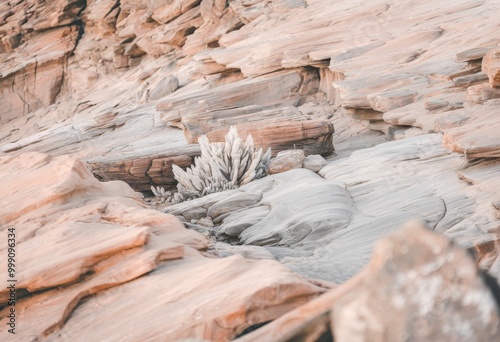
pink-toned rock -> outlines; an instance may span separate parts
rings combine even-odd
[[[307,281],[276,261],[251,261],[238,257],[219,259],[205,257],[196,250],[207,249],[207,241],[202,235],[187,229],[173,216],[149,209],[142,203],[141,196],[121,181],[104,183],[95,179],[82,162],[67,156],[54,158],[42,153],[26,153],[17,157],[7,156],[0,157],[0,178],[4,191],[1,199],[0,224],[4,227],[14,227],[16,234],[16,286],[17,290],[16,317],[23,324],[18,326],[15,335],[9,335],[6,320],[11,308],[4,306],[0,311],[0,336],[2,340],[23,341],[31,339],[73,340],[85,335],[84,339],[105,336],[155,338],[162,335],[170,341],[189,337],[216,340],[229,340],[251,325],[272,320],[322,293],[324,289]],[[129,317],[136,315],[133,322],[116,329],[115,323],[121,321],[120,314]],[[89,307],[82,301],[90,295],[94,297],[90,317],[86,312]],[[9,289],[2,289],[0,293],[0,304],[5,304],[9,297]],[[100,313],[102,317],[97,316],[95,306],[104,305]],[[0,281],[7,282],[7,272],[2,272]],[[6,258],[0,261],[0,266],[7,270]],[[166,323],[164,317],[175,313],[174,318]],[[158,291],[158,287],[166,287],[168,291]],[[192,322],[181,329],[182,322]],[[6,247],[0,247],[0,251],[6,252]]]
[[[31,28],[38,31],[46,30],[52,28],[68,25],[74,22],[78,19],[78,15],[86,5],[86,0],[54,0],[49,2],[35,2],[36,6],[29,10],[33,12],[31,17],[24,26],[26,28]]]
[[[489,51],[484,58],[482,64],[482,71],[488,76],[491,87],[496,88],[500,88],[500,48],[496,48]]]
[[[148,275],[97,295],[78,307],[61,330],[54,333],[51,338],[56,341],[64,341],[78,339],[92,339],[95,335],[106,336],[125,337],[139,340],[163,338],[170,341],[181,340],[190,338],[213,341],[229,341],[252,325],[268,322],[305,303],[325,291],[291,272],[284,266],[273,260],[249,260],[239,256],[217,259],[202,257],[198,254],[192,253],[177,262],[168,262]],[[117,332],[115,323],[128,320],[128,324],[122,325]]]
[[[122,182],[99,183],[81,161],[66,156],[55,158],[39,153],[27,153],[17,157],[0,157],[0,177],[5,194],[1,200],[0,224],[5,227],[14,227],[17,231],[18,246],[20,250],[29,250],[30,254],[20,253],[16,260],[20,266],[16,274],[18,288],[32,292],[74,282],[84,274],[93,271],[96,264],[110,256],[123,250],[144,246],[151,237],[151,228],[164,224],[165,233],[171,234],[170,241],[184,242],[190,238],[199,249],[204,247],[204,240],[192,232],[186,231],[178,221],[171,216],[163,216],[152,210],[147,210],[141,202],[141,197]],[[0,289],[0,301],[4,302],[8,291]]]
[[[474,262],[464,251],[454,246],[446,239],[417,226],[408,227],[379,242],[374,252],[369,268],[369,275],[348,295],[339,300],[333,307],[331,323],[335,339],[355,339],[359,341],[377,341],[398,340],[407,336],[417,341],[440,340],[466,341],[471,340],[495,340],[500,338],[500,323],[499,309],[492,294],[481,278]],[[456,273],[457,267],[461,270],[460,274]]]
[[[60,93],[63,81],[65,60],[70,52],[74,49],[78,33],[77,27],[63,27],[48,31],[35,34],[29,41],[19,47],[9,61],[0,63],[0,99],[0,122],[4,124],[16,117],[25,115],[40,108],[46,107],[54,103],[58,94]]]
[[[195,6],[200,0],[175,0],[161,7],[156,8],[153,13],[152,16],[153,19],[160,24],[165,24],[179,16]]]
[[[472,86],[467,89],[467,101],[477,104],[482,104],[486,101],[500,98],[500,89],[492,88],[491,85],[486,83],[487,84],[481,84]]]
[[[305,102],[306,98],[317,91],[319,84],[318,76],[314,72],[299,69],[279,72],[252,79],[246,79],[217,87],[191,93],[177,93],[165,99],[157,105],[157,110],[162,112],[161,118],[165,125],[173,125],[185,116],[199,114],[209,111],[253,105],[257,104],[264,107],[275,107],[279,105],[294,105]],[[275,90],[271,93],[269,89]]]
[[[199,145],[187,145],[182,148],[167,149],[162,153],[151,154],[129,158],[117,157],[119,158],[108,158],[104,157],[89,159],[88,164],[93,173],[100,179],[104,181],[119,180],[123,180],[133,188],[138,191],[149,191],[152,186],[159,186],[167,188],[175,188],[177,182],[174,177],[172,169],[172,165],[176,165],[184,168],[190,166],[196,156],[200,155],[200,149]]]
[[[463,153],[469,158],[491,158],[500,157],[500,141],[496,138],[500,129],[500,123],[498,120],[498,109],[494,106],[474,106],[460,111],[461,116],[457,119],[463,124],[447,129],[443,129],[443,146],[455,152]]]
[[[308,154],[320,154],[327,155],[333,153],[332,135],[334,131],[333,124],[325,118],[319,118],[315,119],[307,117],[296,108],[292,107],[264,110],[259,106],[246,106],[244,107],[215,111],[204,114],[183,117],[181,122],[185,130],[186,140],[190,143],[196,143],[200,135],[205,135],[212,141],[224,142],[224,137],[231,125],[236,126],[241,137],[245,137],[250,134],[252,135],[256,146],[264,149],[271,148],[274,156],[281,151],[295,148],[304,150]]]

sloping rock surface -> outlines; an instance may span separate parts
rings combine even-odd
[[[5,288],[0,291],[0,337],[5,341],[49,340],[102,340],[116,336],[141,340],[151,338],[173,340],[192,338],[215,340],[228,340],[252,325],[272,320],[323,292],[323,288],[314,285],[274,260],[252,261],[237,256],[221,259],[206,257],[200,252],[206,249],[210,242],[200,234],[186,228],[174,217],[145,207],[139,194],[122,181],[104,183],[97,181],[82,162],[66,156],[55,157],[33,152],[14,157],[1,157],[0,180],[5,191],[1,201],[2,211],[0,217],[2,233],[6,234],[7,227],[14,227],[16,232],[16,274],[17,301],[15,308],[18,325],[15,336],[9,333],[7,322],[11,306],[6,306],[9,297],[9,289]],[[1,272],[1,281],[7,283],[8,273]],[[7,261],[4,257],[0,263],[1,268],[7,269]],[[6,246],[1,246],[0,252],[6,255]],[[117,330],[123,322],[129,322]],[[90,301],[82,302],[91,295]]]

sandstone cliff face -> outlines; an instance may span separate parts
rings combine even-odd
[[[499,236],[500,220],[500,104],[498,19],[500,6],[496,0],[419,1],[243,0],[11,0],[0,3],[0,228],[17,227],[19,248],[18,300],[19,340],[91,340],[95,334],[135,340],[172,340],[186,338],[230,340],[252,325],[268,322],[299,306],[287,316],[242,338],[246,340],[313,340],[333,334],[339,341],[355,336],[357,340],[397,340],[406,326],[417,341],[449,336],[462,341],[498,338],[498,314],[489,291],[478,277],[472,262],[442,238],[426,232],[393,235],[383,247],[389,254],[410,243],[458,257],[439,265],[440,288],[431,274],[418,272],[419,284],[395,287],[391,280],[431,262],[411,248],[395,264],[379,250],[367,267],[376,241],[398,230],[408,219],[423,219],[433,232],[453,239],[460,247],[475,252],[479,267],[500,278]],[[329,162],[314,169],[299,168],[269,176],[233,190],[152,211],[135,191],[148,191],[152,185],[174,188],[172,164],[187,168],[201,151],[196,140],[202,135],[220,142],[233,124],[243,137],[252,134],[257,147],[271,147],[274,155],[284,150],[301,149],[307,155],[324,155]],[[400,323],[390,328],[377,310],[386,291],[398,294],[389,314]],[[423,311],[417,320],[431,322],[437,309],[444,319],[426,331],[412,325],[412,309]],[[463,289],[448,272],[462,262],[468,264]],[[450,336],[437,328],[468,323],[473,328]],[[6,295],[5,289],[0,291],[0,334],[3,341]],[[444,299],[459,311],[453,318],[434,304]],[[446,290],[469,294],[464,303]],[[346,283],[324,295],[331,283]],[[425,289],[432,285],[436,295],[431,298]],[[400,296],[409,297],[402,310]],[[358,299],[348,294],[351,290],[361,294]],[[417,306],[419,298],[430,306]],[[2,257],[0,269],[7,268]]]

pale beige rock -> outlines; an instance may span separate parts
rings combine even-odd
[[[256,193],[257,194],[239,192],[215,204],[208,208],[207,215],[213,219],[215,219],[221,215],[233,212],[243,208],[248,208],[252,206],[260,201],[263,195]]]

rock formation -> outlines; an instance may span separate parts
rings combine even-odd
[[[10,307],[5,305],[9,297],[9,289],[3,288],[0,293],[0,333],[3,340],[16,341],[39,340],[92,340],[97,336],[110,338],[124,336],[137,340],[156,338],[171,340],[194,337],[216,340],[228,340],[252,325],[273,320],[293,308],[322,293],[324,289],[293,273],[284,266],[274,261],[251,261],[238,256],[221,259],[210,258],[202,254],[210,242],[200,234],[186,228],[174,217],[148,208],[141,202],[141,196],[121,181],[103,183],[94,178],[82,162],[68,156],[52,157],[43,153],[30,152],[17,157],[1,157],[0,178],[5,194],[1,200],[2,212],[0,219],[2,227],[15,227],[17,234],[16,282],[18,299],[15,307],[18,325],[15,335],[9,335],[5,321]],[[7,283],[7,272],[1,272],[1,282]],[[7,269],[6,258],[1,258],[0,267]],[[5,254],[7,246],[1,246],[0,251]],[[81,302],[89,296],[91,301]]]
[[[5,271],[0,271],[0,340],[74,341],[105,340],[175,340],[190,339],[224,341],[237,338],[248,341],[329,340],[421,340],[497,340],[498,309],[481,271],[500,279],[500,131],[499,34],[500,5],[497,0],[414,1],[248,0],[54,0],[50,1],[10,0],[0,4],[0,235],[16,228],[17,335],[9,334],[6,322],[9,305]],[[278,173],[248,182],[238,171],[239,187],[175,204],[150,202],[151,187],[173,197],[179,176],[207,149],[197,139],[223,143],[231,125],[237,128],[240,140],[251,134],[255,148],[270,149]],[[412,218],[425,222],[429,229],[398,230]],[[6,244],[0,246],[0,270],[7,270]],[[464,253],[464,249],[474,254],[476,266]],[[282,159],[287,153],[296,156],[286,163]]]
[[[470,340],[492,341],[500,338],[498,299],[495,299],[487,282],[480,277],[470,256],[442,237],[437,236],[417,224],[412,224],[378,242],[369,264],[355,277],[306,304],[286,314],[264,327],[236,340],[240,342],[266,339],[276,341],[333,339],[337,341],[396,341],[411,339],[416,341],[443,340],[465,341]]]

